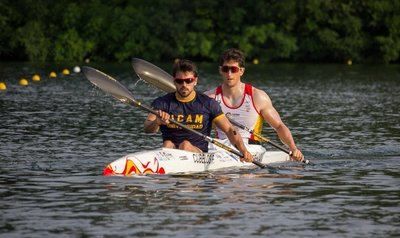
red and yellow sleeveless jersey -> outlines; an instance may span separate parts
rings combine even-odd
[[[239,106],[233,107],[228,106],[224,100],[223,94],[221,86],[217,86],[215,94],[215,99],[220,105],[222,110],[225,114],[229,113],[232,118],[237,122],[244,125],[252,130],[256,133],[261,134],[263,120],[261,114],[256,108],[254,104],[253,97],[253,87],[249,84],[245,84],[245,88],[243,97]],[[255,137],[251,134],[243,129],[237,128],[240,134],[244,140],[250,139],[251,140],[257,140],[257,137]],[[228,137],[220,129],[216,128],[216,137],[220,139],[224,139]]]

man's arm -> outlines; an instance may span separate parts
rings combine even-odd
[[[261,114],[263,118],[276,132],[278,136],[283,143],[287,145],[292,153],[292,158],[298,160],[302,160],[304,156],[303,155],[296,145],[289,129],[282,121],[279,114],[273,106],[272,102],[268,95],[263,91],[258,89],[254,89],[253,94],[253,98],[257,109]]]
[[[164,111],[158,110],[158,116],[154,115],[156,114],[149,113],[144,123],[144,131],[147,133],[155,133],[159,131],[160,125],[164,124],[165,125],[169,123],[169,121],[170,115]]]
[[[243,158],[240,159],[243,160],[247,162],[251,162],[253,161],[253,157],[251,154],[244,145],[243,141],[240,135],[237,131],[231,124],[224,114],[223,114],[219,116],[214,120],[214,124],[218,127],[225,133],[232,144],[243,154]]]

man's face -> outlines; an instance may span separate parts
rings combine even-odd
[[[240,80],[240,79],[244,72],[244,68],[243,68],[239,66],[239,62],[232,60],[228,61],[225,61],[222,66],[219,67],[219,71],[225,81],[223,82],[229,86],[233,86],[237,84]]]
[[[174,81],[178,94],[182,97],[186,97],[190,95],[193,92],[194,88],[197,84],[197,77],[195,77],[193,72],[182,72],[178,71],[175,76]]]

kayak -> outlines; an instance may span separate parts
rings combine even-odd
[[[103,172],[104,176],[126,176],[150,174],[177,174],[198,173],[225,169],[230,168],[255,167],[254,163],[241,162],[238,157],[224,150],[217,148],[211,148],[208,153],[196,153],[177,149],[163,148],[159,148],[154,150],[142,151],[126,155],[121,158],[114,161],[107,165]],[[268,164],[287,161],[290,160],[289,155],[280,151],[268,151],[260,145],[245,145],[253,155],[254,159],[264,164]]]

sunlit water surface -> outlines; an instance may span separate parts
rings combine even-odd
[[[236,236],[251,237],[398,237],[400,233],[400,112],[400,66],[282,65],[248,66],[245,79],[268,93],[284,121],[290,127],[298,145],[314,165],[304,166],[294,162],[274,165],[279,170],[275,175],[260,169],[232,170],[201,174],[129,177],[104,177],[100,174],[106,164],[126,154],[153,148],[161,144],[160,136],[143,134],[142,127],[146,114],[137,109],[120,103],[96,89],[80,73],[51,79],[46,77],[54,66],[2,63],[0,67],[0,81],[6,81],[8,89],[0,94],[0,237],[232,237]],[[136,84],[137,79],[129,65],[109,65],[94,65],[118,79],[131,90],[137,99],[148,103],[163,93],[141,82]],[[200,64],[200,91],[215,87],[220,81],[215,65]],[[29,77],[34,73],[40,73],[43,79],[26,87],[17,86],[19,77]],[[265,128],[265,134],[278,142],[272,130]],[[168,70],[170,65],[160,65]]]

